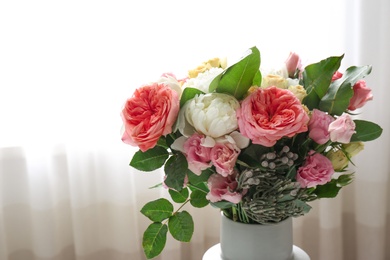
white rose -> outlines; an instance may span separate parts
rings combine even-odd
[[[191,135],[195,132],[216,138],[229,134],[238,128],[236,113],[237,108],[240,106],[238,101],[232,96],[220,93],[208,93],[210,94],[198,95],[188,101],[185,104],[180,111],[177,122],[177,127],[182,134],[187,137]]]
[[[158,81],[157,79],[157,83],[162,83],[168,86],[172,89],[178,93],[179,97],[181,96],[182,92],[182,88],[180,83],[176,78],[175,76],[168,73],[166,73],[162,75]]]
[[[194,88],[198,89],[205,93],[208,93],[210,84],[214,78],[220,74],[224,70],[221,68],[211,68],[202,73],[199,73],[197,77],[188,79],[185,83],[184,82],[183,88],[188,88],[186,87]]]

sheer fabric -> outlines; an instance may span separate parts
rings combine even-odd
[[[386,99],[387,81],[387,70],[390,66],[390,23],[389,19],[390,5],[387,0],[357,1],[279,1],[261,2],[256,9],[251,1],[197,1],[193,3],[171,0],[134,2],[122,1],[2,1],[0,5],[0,260],[96,260],[145,259],[142,250],[142,234],[150,221],[139,212],[145,202],[168,195],[164,189],[147,189],[161,182],[163,173],[159,170],[149,173],[138,172],[127,165],[136,149],[120,142],[121,120],[119,114],[123,103],[138,86],[156,79],[164,72],[172,72],[180,77],[203,61],[216,56],[228,56],[228,62],[233,63],[247,48],[257,45],[262,54],[262,66],[276,66],[284,61],[290,51],[299,52],[305,64],[331,56],[345,54],[342,66],[373,64],[373,70],[366,83],[373,89],[374,101],[369,102],[361,112],[365,119],[379,123],[385,129],[381,138],[366,144],[365,149],[356,159],[356,177],[354,183],[344,189],[336,199],[315,201],[311,213],[294,220],[294,243],[309,253],[312,259],[327,260],[362,259],[382,260],[390,258],[389,146],[389,103]],[[200,259],[205,251],[219,241],[219,211],[211,207],[196,209],[188,207],[195,220],[195,232],[191,243],[182,244],[169,237],[164,253],[156,259]]]

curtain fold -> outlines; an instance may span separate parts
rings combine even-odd
[[[0,2],[0,129],[0,260],[145,260],[142,249],[142,236],[150,221],[139,212],[144,204],[159,197],[169,197],[165,188],[151,188],[163,179],[163,171],[139,172],[128,165],[136,149],[120,142],[121,120],[119,114],[125,100],[140,85],[156,79],[164,72],[173,72],[180,77],[203,61],[215,56],[234,55],[227,61],[232,63],[248,48],[257,45],[262,53],[262,66],[272,66],[284,61],[290,51],[296,51],[302,56],[304,63],[315,62],[328,56],[346,54],[341,66],[372,64],[373,70],[366,83],[373,90],[374,98],[361,111],[361,117],[380,124],[384,130],[380,139],[366,143],[365,148],[354,160],[356,167],[355,179],[352,184],[342,189],[338,197],[313,202],[310,214],[294,219],[294,243],[305,250],[313,260],[390,260],[390,208],[389,189],[390,127],[387,70],[390,66],[390,2],[386,0],[274,1],[259,3],[259,8],[253,8],[253,2],[209,1],[202,0],[191,4],[176,0],[135,2],[119,1],[69,1],[55,4],[51,1],[18,1]],[[195,232],[190,243],[179,243],[169,236],[164,252],[156,260],[199,260],[208,248],[219,242],[219,211],[211,207],[199,209],[185,207],[194,216]]]

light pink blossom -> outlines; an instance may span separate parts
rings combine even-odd
[[[309,188],[328,183],[331,179],[334,172],[333,166],[331,162],[327,157],[323,155],[318,153],[314,153],[312,150],[304,163],[298,170],[296,177],[297,180],[303,188]]]
[[[330,139],[329,130],[328,132],[329,125],[334,119],[332,116],[322,111],[317,109],[313,109],[310,120],[308,125],[309,131],[309,137],[319,144],[324,144]]]
[[[216,202],[224,200],[231,202],[236,204],[240,202],[242,198],[242,194],[236,191],[238,184],[235,178],[236,174],[235,173],[226,177],[219,174],[214,174],[209,177],[208,182],[209,193],[205,197],[211,202]]]
[[[366,82],[363,80],[359,80],[353,87],[353,91],[354,93],[351,99],[349,104],[348,109],[352,111],[362,107],[366,104],[367,101],[373,100],[373,96],[371,90],[371,89],[366,86]]]
[[[216,143],[216,144],[211,150],[211,160],[216,169],[217,173],[221,174],[222,176],[226,177],[234,172],[234,167],[238,157],[240,150],[237,146],[231,143]]]
[[[355,130],[355,124],[349,114],[344,113],[331,123],[330,124],[328,129],[330,136],[330,140],[333,142],[345,143],[343,144],[349,143],[352,136],[356,131]]]
[[[341,72],[337,71],[333,74],[332,78],[331,82],[332,80],[332,82],[336,80],[341,78],[343,75]]]
[[[195,133],[184,142],[184,152],[186,156],[188,164],[188,168],[197,175],[200,175],[202,171],[210,167],[211,165],[211,147],[204,146],[205,140],[205,136]]]
[[[152,84],[143,86],[135,91],[132,97],[127,100],[121,113],[124,126],[124,131],[122,137],[122,141],[128,144],[139,147],[143,152],[155,146],[158,140],[162,135],[166,135],[172,132],[172,127],[177,117],[179,110],[179,95],[166,84],[153,83]]]
[[[294,52],[290,52],[289,56],[288,57],[285,62],[286,67],[288,72],[289,77],[293,77],[297,69],[300,70],[302,70],[302,64],[299,55]]]
[[[291,137],[298,133],[307,131],[307,125],[309,118],[298,98],[289,90],[277,88],[273,86],[265,89],[258,88],[242,101],[241,107],[237,111],[239,130],[245,136],[251,139],[253,143],[269,147],[273,146],[277,141],[283,137]]]

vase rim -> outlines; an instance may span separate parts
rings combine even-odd
[[[221,211],[221,216],[222,216],[229,221],[230,221],[238,225],[260,225],[269,226],[278,225],[285,222],[286,222],[293,218],[291,217],[289,217],[279,222],[271,223],[262,224],[260,223],[246,223],[235,221],[234,221],[226,216],[225,215],[223,211]]]

